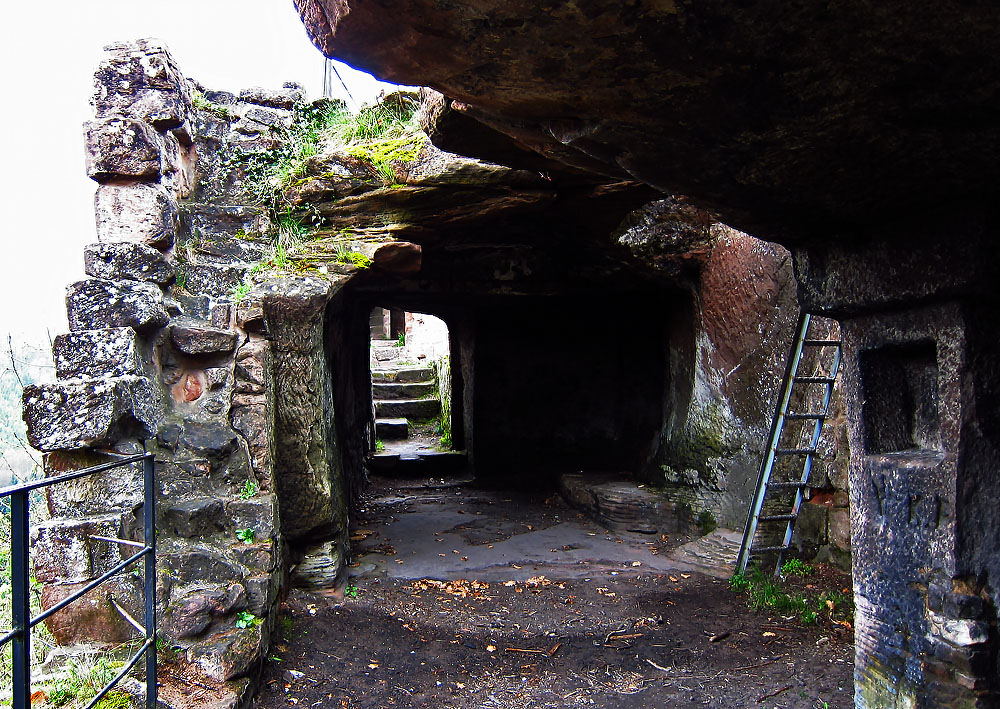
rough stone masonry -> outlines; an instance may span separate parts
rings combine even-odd
[[[24,390],[25,415],[32,445],[44,451],[50,474],[101,459],[101,451],[136,452],[143,444],[156,453],[159,490],[157,599],[162,632],[204,676],[228,684],[228,702],[247,700],[252,671],[264,658],[288,570],[306,548],[321,544],[335,573],[347,559],[347,516],[366,479],[365,456],[374,446],[366,326],[371,306],[385,302],[447,318],[453,339],[454,430],[482,479],[514,485],[567,472],[623,472],[661,488],[669,523],[686,530],[705,520],[736,528],[742,525],[797,309],[790,252],[714,222],[712,216],[636,181],[552,168],[545,175],[445,153],[420,136],[415,158],[392,164],[392,181],[337,147],[323,148],[286,184],[261,184],[261,166],[287,154],[298,120],[337,107],[328,101],[308,103],[298,86],[233,93],[206,90],[182,75],[162,44],[142,41],[111,45],[95,77],[95,120],[86,127],[89,175],[98,183],[95,206],[99,242],[84,248],[87,279],[67,287],[70,332],[53,343],[59,382]],[[49,519],[35,532],[36,568],[47,607],[122,559],[122,549],[89,536],[133,538],[141,531],[140,471],[77,481],[48,493]],[[828,439],[813,484],[829,504],[808,506],[803,541],[842,559],[849,555],[845,429],[841,424]],[[101,600],[54,615],[52,630],[61,643],[126,640],[132,631],[110,604]],[[280,259],[279,220],[292,213],[316,226],[299,252]],[[933,611],[951,639],[955,620],[974,624],[974,651],[993,640],[991,626],[956,615],[954,589]],[[455,107],[425,91],[421,116],[428,135],[443,135]],[[141,588],[123,580],[111,592],[125,608],[141,608]],[[918,346],[919,365],[899,365],[916,387],[928,357]],[[919,430],[934,429],[927,414]]]

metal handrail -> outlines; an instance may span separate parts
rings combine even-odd
[[[0,488],[0,498],[11,497],[12,630],[0,638],[0,647],[12,642],[13,709],[30,709],[30,652],[31,628],[53,615],[112,577],[141,560],[144,564],[145,637],[142,647],[126,663],[118,675],[102,688],[86,707],[91,709],[146,655],[146,708],[154,709],[157,701],[155,584],[155,467],[153,453],[147,452],[126,457],[115,454],[116,460],[53,477]],[[35,490],[139,462],[143,463],[144,525],[144,540],[140,551],[34,618],[30,616],[28,539],[29,533],[29,493]]]

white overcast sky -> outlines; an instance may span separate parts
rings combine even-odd
[[[312,98],[321,94],[323,58],[309,41],[290,0],[56,0],[52,2],[7,2],[0,25],[0,65],[3,79],[0,124],[4,158],[0,166],[0,244],[0,338],[10,332],[37,340],[49,329],[54,335],[67,330],[63,297],[66,285],[83,278],[82,253],[84,245],[96,241],[93,213],[94,183],[85,177],[82,124],[91,118],[92,75],[102,58],[105,44],[151,36],[166,41],[182,72],[209,88],[235,90],[256,86],[276,88],[289,79],[303,84]],[[341,73],[358,101],[369,100],[380,90],[369,76],[343,69]]]

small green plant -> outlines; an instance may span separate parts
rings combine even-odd
[[[813,572],[813,568],[799,559],[794,558],[786,561],[782,564],[781,571],[782,575],[787,576],[792,575],[801,576],[805,576],[809,575]]]
[[[375,444],[375,449],[377,452],[381,452],[385,450],[385,443],[380,439],[376,439]]]
[[[406,342],[406,336],[405,332],[400,332],[396,339],[395,346],[400,347],[405,346]]]
[[[192,103],[196,109],[206,111],[214,114],[221,118],[228,120],[234,118],[234,114],[225,106],[214,103],[208,99],[200,92],[194,92],[192,99]]]
[[[358,596],[358,588],[354,585],[348,585],[345,589],[345,596],[352,599],[356,599]]]
[[[750,582],[746,574],[742,573],[737,573],[729,579],[729,584],[730,590],[736,593],[743,593],[749,588]]]
[[[238,540],[246,544],[251,544],[255,543],[256,533],[253,528],[236,529],[236,536]]]
[[[187,280],[187,274],[185,269],[182,267],[178,269],[175,279],[175,285],[178,289],[182,290],[186,290]]]
[[[359,251],[350,250],[345,244],[338,244],[336,251],[336,261],[342,263],[355,266],[360,269],[366,269],[372,265],[372,260]]]
[[[717,527],[717,522],[713,514],[709,510],[704,510],[698,515],[697,523],[700,530],[703,535],[707,535],[714,531]]]
[[[752,566],[743,574],[736,574],[729,581],[730,588],[734,593],[746,594],[748,603],[754,610],[770,609],[783,614],[796,615],[803,624],[815,624],[823,617],[834,618],[835,614],[848,620],[853,618],[853,605],[845,595],[838,591],[829,591],[818,594],[789,593],[782,588],[777,581],[763,573],[758,567]],[[813,572],[809,570],[799,575]]]
[[[237,615],[235,624],[237,628],[242,629],[249,628],[262,622],[262,620],[258,618],[252,613],[248,611],[240,611]]]
[[[259,490],[259,486],[256,481],[248,479],[244,484],[240,492],[240,497],[245,500],[256,496]]]
[[[241,302],[249,295],[251,288],[251,284],[244,282],[234,287],[231,293],[232,299],[237,303]]]

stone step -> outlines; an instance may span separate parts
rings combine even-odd
[[[368,461],[370,471],[382,476],[406,478],[440,476],[458,473],[465,468],[467,460],[466,451],[419,451],[421,452],[404,454],[388,452],[369,454]]]
[[[375,421],[377,437],[384,440],[397,439],[408,439],[409,429],[407,418],[380,418]]]
[[[376,418],[384,418],[428,419],[440,414],[441,406],[439,399],[431,398],[430,399],[380,400],[375,402]]]
[[[372,371],[372,376],[373,382],[397,382],[401,383],[424,382],[433,381],[435,377],[435,372],[433,367],[421,366],[403,366],[394,368],[380,368]]]
[[[419,399],[435,393],[435,383],[431,381],[403,383],[391,382],[373,382],[373,399],[378,400],[403,399]]]

